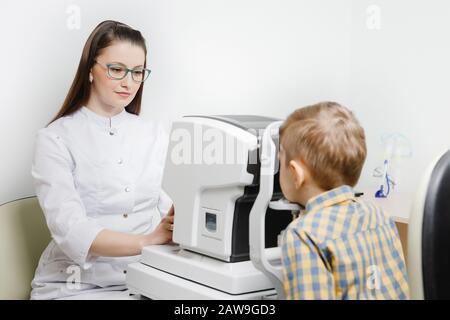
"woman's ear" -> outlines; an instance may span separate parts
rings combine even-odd
[[[295,188],[298,189],[304,184],[305,178],[305,173],[303,168],[301,164],[298,162],[294,160],[292,160],[289,162],[289,166],[290,170],[294,177],[294,180]]]
[[[89,74],[89,81],[91,84],[93,80],[93,76],[91,72]]]

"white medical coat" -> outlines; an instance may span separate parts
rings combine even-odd
[[[84,106],[73,114],[60,118],[38,132],[32,168],[32,175],[37,196],[53,239],[45,250],[42,255],[32,283],[31,299],[51,299],[83,293],[94,290],[125,289],[126,265],[137,260],[139,256],[114,258],[108,257],[93,257],[87,254],[96,235],[103,229],[135,234],[148,234],[157,226],[161,219],[160,215],[167,213],[172,203],[170,199],[161,189],[163,170],[168,141],[168,136],[161,125],[144,121],[139,117],[124,111],[111,118],[100,116]]]

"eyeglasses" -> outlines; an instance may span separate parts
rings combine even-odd
[[[93,61],[107,69],[107,75],[112,79],[117,80],[121,80],[125,78],[128,74],[130,72],[133,80],[137,82],[143,82],[147,79],[151,72],[151,70],[139,67],[132,69],[127,68],[125,65],[119,63],[113,64],[104,64],[100,63],[96,60]]]

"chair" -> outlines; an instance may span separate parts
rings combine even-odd
[[[450,151],[447,151],[429,166],[419,186],[411,212],[408,235],[408,267],[411,295],[411,299],[450,299],[450,174]]]
[[[29,299],[31,289],[30,285],[34,275],[41,254],[51,239],[41,208],[36,197],[31,197],[10,202],[0,206],[0,299]]]

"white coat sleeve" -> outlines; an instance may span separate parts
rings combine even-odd
[[[162,172],[161,176],[163,176],[166,159],[168,151],[169,143],[169,131],[164,125],[160,124],[158,127],[158,138],[160,153],[160,158],[159,160],[160,164],[161,169],[162,167]],[[162,188],[161,190],[157,206],[160,213],[161,217],[167,214],[173,203],[172,199],[169,196]]]
[[[173,203],[171,199],[164,190],[161,189],[161,191],[158,203],[158,209],[160,213],[161,217],[167,214]]]
[[[61,250],[78,265],[85,269],[90,267],[95,258],[87,255],[92,243],[97,235],[103,228],[96,224],[95,220],[87,216],[85,208],[75,187],[72,171],[74,166],[70,153],[60,137],[44,128],[39,131],[37,135],[34,158],[31,171],[35,189],[40,205],[43,211],[52,237]]]

